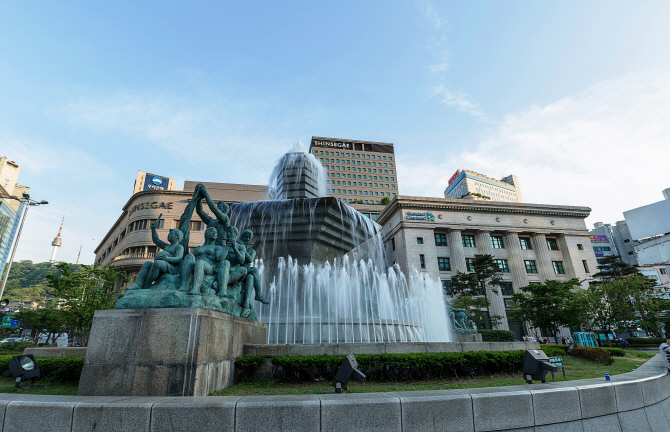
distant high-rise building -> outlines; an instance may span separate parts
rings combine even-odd
[[[522,203],[523,199],[520,189],[519,182],[516,175],[510,175],[499,180],[484,175],[473,171],[463,169],[459,169],[452,175],[444,192],[444,197],[450,199],[481,199],[485,200]]]
[[[633,245],[636,258],[640,265],[666,264],[670,263],[670,188],[662,190],[664,200],[633,209],[624,212],[624,217],[627,225],[630,229],[630,234],[634,244]]]
[[[347,203],[359,201],[365,204],[377,205],[385,197],[394,198],[398,193],[397,168],[395,159],[393,143],[362,141],[334,138],[312,137],[309,151],[320,161],[326,170],[328,178],[328,187],[329,195],[340,199]]]
[[[589,231],[591,243],[598,261],[607,256],[619,255],[623,261],[636,267],[638,263],[634,250],[633,243],[626,221],[618,221],[615,225],[607,224],[600,222],[596,222],[593,229]]]
[[[21,198],[24,193],[29,193],[29,188],[25,186],[21,186],[17,184],[20,171],[20,167],[16,162],[8,160],[7,157],[0,157],[0,276],[4,271],[5,267],[10,254],[10,251],[18,230],[19,223],[24,211],[25,204],[17,200],[10,198],[14,196]]]

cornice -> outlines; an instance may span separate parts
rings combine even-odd
[[[515,214],[538,215],[571,217],[586,218],[592,210],[588,207],[576,206],[564,206],[540,204],[518,203],[513,203],[492,201],[488,202],[439,198],[433,198],[406,196],[397,196],[387,205],[378,218],[377,222],[382,225],[388,221],[397,210],[408,209],[416,209],[440,211],[460,211]]]

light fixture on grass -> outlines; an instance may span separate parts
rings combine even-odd
[[[353,378],[361,382],[363,382],[367,376],[358,369],[358,365],[354,355],[352,354],[347,356],[338,371],[332,384],[335,389],[335,393],[341,393],[347,390],[347,385],[350,379]]]
[[[34,357],[31,353],[26,355],[17,355],[12,358],[9,363],[9,370],[4,373],[5,377],[12,377],[16,378],[15,388],[20,388],[20,384],[22,381],[31,380],[29,388],[42,387],[47,387],[42,385],[34,385],[35,381],[41,377],[40,369],[35,361]]]

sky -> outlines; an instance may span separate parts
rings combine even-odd
[[[15,259],[49,260],[51,243],[64,216],[63,243],[56,259],[74,262],[82,244],[81,263],[93,263],[94,250],[129,200],[138,169],[184,181],[266,184],[275,162],[299,140],[309,144],[311,135],[395,143],[400,195],[441,197],[450,177],[458,169],[471,169],[495,178],[517,174],[525,202],[587,206],[593,210],[586,223],[622,221],[623,211],[662,200],[662,190],[670,186],[669,164],[670,116],[670,3],[609,1],[478,1],[410,1],[266,2],[249,0],[221,2],[46,2],[0,2],[0,154],[21,165],[20,184],[30,186],[32,197],[50,204],[30,209]]]

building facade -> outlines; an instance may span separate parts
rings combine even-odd
[[[384,210],[377,220],[383,227],[383,239],[388,265],[398,264],[407,275],[413,269],[428,273],[433,277],[441,280],[444,288],[448,291],[451,277],[458,272],[467,273],[470,259],[476,254],[489,254],[494,256],[503,274],[505,285],[498,295],[489,290],[486,294],[491,304],[491,313],[502,317],[501,329],[512,329],[520,339],[525,331],[519,322],[512,321],[507,315],[511,305],[511,295],[518,292],[521,287],[551,279],[564,281],[577,277],[585,288],[592,274],[597,273],[597,262],[585,221],[590,212],[590,208],[582,207],[458,200],[402,196],[398,196]]]
[[[448,185],[444,192],[445,198],[454,199],[479,199],[495,201],[512,202],[523,202],[523,200],[518,180],[515,175],[510,175],[499,180],[495,179],[473,171],[461,169],[456,171],[449,180]]]
[[[143,263],[154,258],[157,252],[157,248],[152,239],[150,225],[162,214],[157,231],[160,238],[166,241],[169,230],[178,227],[180,218],[193,195],[196,185],[201,182],[186,181],[183,190],[151,190],[141,191],[133,194],[123,208],[121,214],[95,250],[95,263],[120,267],[132,281],[137,275]],[[206,186],[210,195],[215,202],[222,201],[229,203],[259,201],[267,198],[267,185],[246,185],[202,182]],[[203,244],[205,225],[194,212],[190,228],[189,252]]]
[[[666,264],[670,263],[670,188],[662,190],[664,200],[623,212],[633,248],[633,252],[637,262],[641,265]]]
[[[8,261],[11,249],[17,234],[20,221],[26,205],[10,196],[22,197],[23,193],[29,193],[30,189],[17,183],[20,172],[20,167],[16,162],[8,160],[7,157],[0,157],[0,276],[2,275]]]
[[[312,137],[309,152],[315,156],[325,168],[327,175],[329,194],[347,203],[361,202],[370,205],[379,205],[380,200],[385,197],[394,198],[398,193],[397,168],[395,158],[393,144],[387,143],[320,137]]]
[[[658,297],[670,300],[670,264],[656,264],[654,265],[643,265],[638,267],[638,269],[642,275],[646,276],[656,281],[656,285],[654,288],[657,297]]]
[[[604,257],[616,255],[620,256],[621,260],[633,266],[639,265],[634,250],[634,245],[625,221],[618,221],[615,225],[605,224],[601,222],[596,222],[593,229],[589,231],[591,238],[591,243],[599,263]]]

